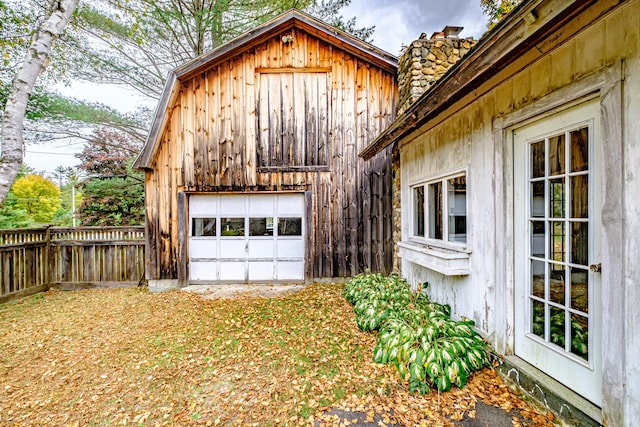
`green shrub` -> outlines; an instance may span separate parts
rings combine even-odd
[[[363,274],[355,277],[349,281],[344,291],[345,298],[354,305],[354,310],[358,327],[365,331],[374,331],[379,329],[382,324],[394,310],[397,310],[411,301],[411,291],[406,282],[395,275],[389,276],[384,276],[380,274]]]
[[[473,329],[474,322],[470,320],[456,321],[450,319],[450,307],[432,302],[421,292],[412,292],[408,284],[396,275],[384,276],[377,274],[362,274],[354,277],[345,287],[344,296],[353,306],[359,328],[366,331],[379,331],[378,342],[374,350],[374,360],[378,363],[388,364],[395,367],[403,379],[408,379],[411,390],[426,394],[432,386],[441,391],[449,390],[452,385],[463,387],[470,373],[489,364],[488,350],[485,342]]]

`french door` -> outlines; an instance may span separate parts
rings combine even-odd
[[[601,205],[599,102],[591,101],[513,130],[514,152],[514,174],[515,292],[515,354],[599,406],[602,392],[601,338],[600,215]]]

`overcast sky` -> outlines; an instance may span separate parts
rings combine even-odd
[[[373,45],[398,57],[401,47],[419,38],[420,34],[424,32],[429,38],[433,32],[440,31],[447,25],[464,27],[461,37],[480,37],[486,29],[487,18],[483,16],[480,7],[480,0],[352,0],[350,5],[340,12],[346,18],[356,17],[357,26],[375,26]],[[135,93],[119,87],[76,82],[73,86],[60,89],[65,95],[106,104],[125,112],[134,110],[139,101]],[[72,155],[83,147],[79,143],[71,144],[67,141],[60,141],[51,144],[27,147],[25,163],[39,171],[52,172],[57,165],[74,166],[79,161]]]
[[[487,19],[482,13],[480,6],[480,0],[352,0],[350,5],[341,11],[342,15],[346,18],[356,17],[357,26],[375,26],[375,31],[373,35],[373,44],[389,53],[398,56],[402,45],[406,45],[419,38],[421,33],[426,33],[429,38],[433,32],[440,31],[447,25],[465,27],[460,37],[470,37],[479,38],[487,29]]]

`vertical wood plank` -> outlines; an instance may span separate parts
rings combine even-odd
[[[294,41],[293,62],[294,66],[299,67],[305,67],[307,59],[307,35],[304,31],[296,30],[294,28]]]
[[[195,82],[192,80],[185,84],[182,93],[182,125],[181,129],[182,135],[182,169],[184,177],[184,185],[189,188],[194,186],[194,150],[195,128],[195,111],[196,107],[195,102]]]
[[[220,185],[220,177],[221,173],[220,162],[221,116],[220,89],[220,68],[217,67],[208,73],[208,96],[209,104],[208,108],[209,126],[209,142],[207,147],[208,151],[209,170],[212,172],[208,182],[210,186],[216,187]]]
[[[270,99],[268,91],[269,85],[269,76],[266,74],[259,74],[257,80],[258,84],[257,87],[258,109],[257,113],[258,117],[258,155],[257,159],[259,168],[268,165],[271,156],[270,149],[270,128],[269,124],[270,116]]]
[[[319,77],[323,74],[308,74],[303,76],[306,95],[304,99],[304,104],[303,108],[304,114],[303,118],[304,122],[304,134],[301,136],[300,149],[302,161],[305,165],[318,165],[318,148],[319,144],[318,133],[319,96],[318,89],[318,84]]]
[[[232,157],[231,164],[231,180],[230,187],[237,189],[245,188],[245,169],[246,135],[247,105],[244,96],[244,70],[242,57],[237,57],[232,60],[231,73],[231,133],[232,131],[231,148]]]
[[[282,83],[280,90],[281,96],[281,112],[280,120],[282,124],[282,134],[280,139],[281,151],[280,165],[283,166],[294,164],[295,160],[294,149],[295,151],[295,114],[294,93],[295,89],[294,82],[294,78],[295,74],[291,73],[282,73],[280,76]]]
[[[358,158],[357,189],[356,188],[358,216],[356,249],[357,255],[358,271],[365,271],[371,268],[371,252],[376,249],[371,247],[370,206],[371,191],[370,186],[371,162],[364,162]],[[360,152],[368,143],[371,139],[370,135],[374,135],[375,123],[375,117],[377,110],[375,103],[378,98],[374,95],[380,88],[375,86],[376,80],[370,76],[377,71],[360,65],[356,81],[357,93],[357,112],[356,116],[357,146],[356,151]]]
[[[274,68],[279,68],[283,66],[282,62],[281,47],[281,41],[279,35],[268,40],[268,58],[267,67]]]
[[[220,133],[219,154],[220,180],[220,186],[228,186],[232,185],[231,168],[232,155],[231,148],[232,139],[231,118],[232,113],[231,108],[232,98],[231,89],[230,66],[228,61],[224,61],[219,67],[220,95],[220,125],[221,123]]]
[[[282,33],[282,36],[286,35],[290,35],[293,37],[293,41],[286,43],[280,41],[281,51],[281,67],[288,68],[286,67],[291,67],[294,65],[295,45],[297,45],[297,42],[294,29],[292,29]]]
[[[306,81],[309,74],[301,73],[292,73],[292,86],[291,91],[292,97],[291,120],[293,126],[291,138],[291,147],[290,164],[298,166],[303,166],[307,164],[306,161],[307,141],[306,137],[307,133],[306,129],[307,125],[308,110],[307,93],[308,95]]]
[[[334,277],[334,236],[332,228],[332,210],[331,177],[330,173],[323,172],[319,174],[319,198],[321,201],[319,208],[319,214],[318,216],[320,236],[318,243],[316,254],[322,254],[322,256],[317,256],[321,262],[321,269],[318,277]]]
[[[245,162],[245,182],[248,187],[255,187],[257,180],[257,152],[256,141],[257,105],[255,96],[256,92],[255,87],[255,55],[243,54],[243,61],[244,67],[243,71],[245,84],[243,85],[246,113],[244,118],[246,147],[245,152],[246,159]]]
[[[193,175],[194,173],[193,184],[201,192],[205,183],[206,169],[207,165],[206,158],[208,156],[206,128],[207,124],[207,108],[206,95],[205,76],[202,74],[195,77],[192,91],[193,97],[194,130],[193,155]]]
[[[268,107],[269,115],[268,125],[269,135],[269,165],[274,166],[282,166],[282,139],[284,132],[282,120],[284,116],[282,95],[282,88],[285,84],[284,77],[278,74],[266,75],[269,83],[266,95],[269,97]]]
[[[314,271],[314,242],[315,238],[314,227],[314,209],[312,191],[304,191],[304,203],[306,236],[305,243],[305,271],[304,276],[307,283],[312,282]]]

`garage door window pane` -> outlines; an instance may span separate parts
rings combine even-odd
[[[192,218],[192,236],[216,236],[216,218]]]
[[[278,234],[281,236],[302,236],[302,219],[299,217],[293,217],[291,218],[279,218],[278,223]]]
[[[244,236],[245,232],[245,222],[244,218],[221,218],[221,236]]]
[[[249,236],[273,236],[273,225],[274,223],[273,218],[249,218]]]

